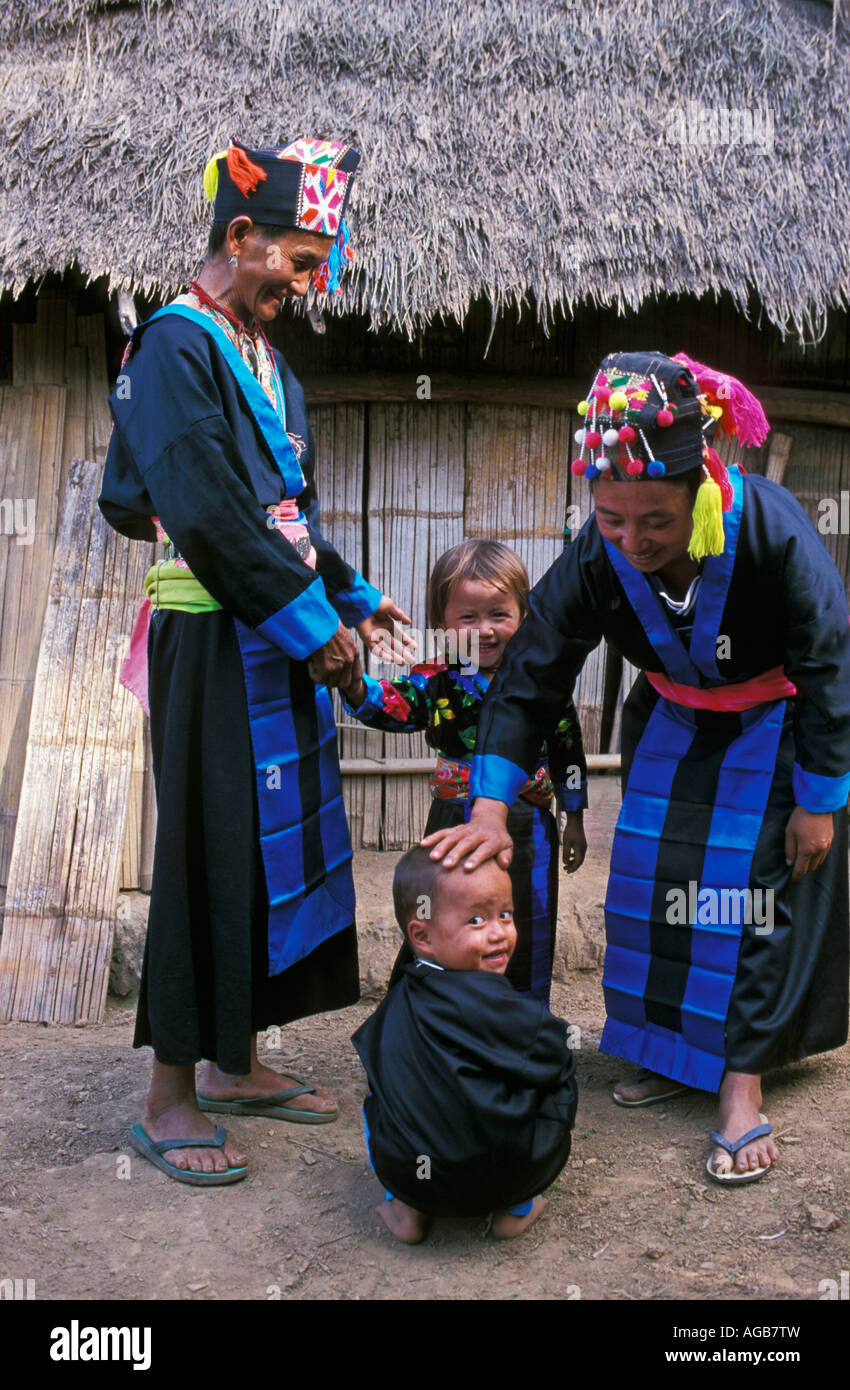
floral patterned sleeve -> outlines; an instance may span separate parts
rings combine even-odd
[[[588,807],[587,784],[587,770],[580,722],[573,701],[569,700],[564,707],[561,717],[554,730],[547,733],[546,744],[550,773],[559,810],[569,812],[580,811]]]
[[[345,700],[346,711],[359,721],[369,727],[393,733],[423,730],[429,726],[430,702],[427,689],[427,679],[414,668],[408,676],[401,676],[379,681],[364,673],[363,680],[366,687],[366,698],[356,710]]]

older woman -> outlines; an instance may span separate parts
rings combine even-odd
[[[347,627],[356,625],[363,640],[405,615],[345,563],[321,534],[313,479],[314,451],[302,391],[282,356],[271,349],[262,331],[288,300],[305,295],[311,280],[321,289],[336,289],[349,235],[343,218],[360,155],[335,141],[300,140],[279,149],[252,151],[234,143],[206,167],[205,188],[215,207],[208,256],[191,288],[135,330],[111,405],[114,425],[99,504],[110,525],[132,538],[169,540],[173,556],[151,569],[132,650],[149,664],[134,688],[149,699],[158,818],[149,920],[135,1043],[154,1047],[153,1078],[143,1119],[130,1133],[135,1148],[172,1178],[206,1186],[236,1181],[246,1173],[244,1157],[201,1110],[319,1123],[336,1117],[328,1091],[259,1064],[256,1032],[317,1012],[344,1007],[359,998],[351,855],[327,685],[349,681],[357,649]],[[208,1060],[196,1094],[195,1063]]]
[[[604,637],[643,671],[626,704],[623,723],[624,798],[614,842],[606,906],[605,1027],[601,1048],[643,1067],[635,1084],[617,1086],[615,1100],[634,1106],[661,1100],[688,1085],[719,1093],[719,1122],[707,1164],[710,1176],[724,1182],[752,1181],[764,1174],[778,1154],[760,1107],[762,1072],[839,1045],[847,1038],[847,800],[850,789],[850,644],[846,598],[838,575],[809,519],[788,492],[760,477],[725,468],[705,440],[719,419],[744,442],[760,442],[768,428],[759,404],[739,383],[685,358],[635,352],[606,357],[591,389],[574,470],[592,479],[596,513],[531,594],[531,615],[510,644],[483,711],[472,784],[478,796],[469,825],[427,837],[448,868],[464,855],[469,869],[494,854],[507,863],[506,809],[535,760],[536,726],[568,693],[589,651]]]

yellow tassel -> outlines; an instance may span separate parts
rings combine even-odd
[[[208,202],[213,203],[217,194],[219,178],[218,160],[226,156],[226,151],[220,151],[209,160],[205,168],[203,176],[203,184],[205,196]]]
[[[725,544],[725,536],[723,524],[722,495],[719,485],[712,478],[705,478],[698,489],[693,510],[693,528],[688,552],[692,559],[700,561],[709,555],[718,555],[724,552]]]

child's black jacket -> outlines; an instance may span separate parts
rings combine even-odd
[[[436,970],[426,965],[410,964],[373,1015],[351,1038],[367,1073],[371,1092],[365,1103],[374,1171],[389,1190],[412,1207],[431,1215],[476,1216],[524,1202],[553,1181],[568,1159],[577,1100],[574,1057],[567,1044],[566,1025],[535,1000],[519,996],[504,977],[484,972]]]

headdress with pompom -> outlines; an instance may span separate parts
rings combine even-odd
[[[236,140],[208,161],[202,177],[206,199],[214,204],[214,221],[228,223],[240,215],[247,215],[256,223],[290,227],[334,237],[334,242],[326,261],[316,268],[311,281],[315,289],[325,293],[339,291],[342,270],[351,260],[349,228],[344,218],[360,156],[357,150],[340,142],[317,139],[299,139],[279,148],[250,150]]]
[[[584,401],[577,406],[585,421],[574,437],[581,451],[572,464],[572,472],[592,480],[600,476],[633,480],[672,478],[702,466],[705,476],[695,499],[689,554],[696,560],[722,553],[726,544],[722,516],[732,506],[732,490],[727,470],[709,441],[718,425],[728,437],[736,436],[743,446],[760,445],[770,429],[759,401],[734,377],[711,369],[681,353],[672,358],[658,352],[614,353],[605,358]]]

